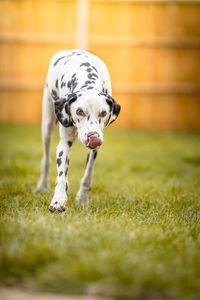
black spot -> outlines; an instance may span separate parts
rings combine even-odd
[[[65,177],[67,175],[68,169],[67,167],[65,171]]]
[[[78,83],[76,81],[73,85],[72,93],[74,91]]]
[[[81,94],[78,95],[79,97],[83,95]]]
[[[90,63],[86,62],[87,63],[83,63],[79,66],[81,67],[84,66],[89,67],[90,65]]]
[[[70,90],[71,88],[71,81],[68,81],[67,86]]]
[[[68,141],[68,146],[71,147],[72,145],[72,141]]]
[[[108,94],[108,90],[103,87],[102,90],[102,91],[104,94]]]
[[[58,168],[60,166],[62,162],[60,157],[59,159],[58,157],[57,162]]]
[[[91,79],[95,80],[96,79],[92,77],[92,74],[88,74],[88,78]]]
[[[56,205],[58,202],[57,200],[54,204]]]
[[[67,156],[66,159],[66,164],[69,165],[69,160]]]
[[[93,66],[91,67],[98,73],[97,69]]]
[[[64,88],[62,87],[66,86],[66,82],[62,82],[61,84],[61,88]]]
[[[87,72],[91,72],[92,70],[92,68],[87,68],[86,70]]]
[[[68,55],[67,54],[67,58],[68,58],[75,55],[77,53],[72,51],[72,53]]]
[[[55,85],[57,89],[58,87],[58,79],[57,78]]]
[[[101,92],[100,93],[99,91],[98,96],[106,96],[105,93]]]
[[[62,176],[63,172],[62,170],[59,174],[59,176]]]
[[[88,76],[88,78],[92,80],[96,80],[97,77],[98,79],[98,76],[94,73],[89,73]]]
[[[93,124],[92,120],[90,123],[91,124]]]
[[[78,120],[77,120],[79,124],[80,122],[79,118]]]
[[[75,72],[72,76],[72,78],[76,77],[76,73]]]
[[[87,80],[81,88],[81,89],[87,87],[89,83],[90,85],[92,83],[92,81]]]
[[[73,77],[71,81],[68,81],[67,86],[71,91],[71,92],[75,92],[74,91],[78,83],[77,84],[77,79],[75,76],[74,79]]]
[[[62,122],[62,124],[66,127],[73,126],[72,122],[67,118],[65,118]]]
[[[96,159],[97,155],[97,151],[93,151],[93,155],[94,161]]]
[[[65,75],[64,73],[61,78],[61,83]]]
[[[63,151],[62,150],[59,154],[59,158],[60,157],[63,155]]]
[[[61,57],[58,59],[57,60],[54,64],[54,66],[56,66],[58,62],[64,58],[66,58],[66,56],[62,56],[64,57]]]
[[[66,182],[66,192],[68,189],[68,184]]]
[[[90,86],[86,88],[88,89],[87,90],[95,88],[91,86]]]
[[[90,115],[88,115],[87,119],[89,122],[90,116]]]
[[[59,98],[56,91],[54,90],[52,90],[51,94],[52,96],[55,101],[59,99]]]
[[[99,125],[101,123],[101,119],[99,119]]]

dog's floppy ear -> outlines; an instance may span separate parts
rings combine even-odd
[[[121,109],[121,106],[110,96],[106,94],[105,95],[107,104],[109,105],[110,109],[110,113],[106,123],[106,127],[110,125],[111,123],[115,121],[119,114]]]
[[[68,127],[73,126],[72,120],[71,117],[70,107],[73,102],[77,100],[77,95],[76,93],[72,93],[65,97],[55,101],[54,104],[55,112],[57,117],[60,122],[64,127]]]

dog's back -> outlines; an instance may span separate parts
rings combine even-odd
[[[112,92],[109,73],[106,66],[102,60],[96,56],[84,50],[74,49],[76,50],[64,50],[57,53],[52,57],[49,68],[46,81],[50,92],[55,101],[56,95],[57,93],[57,97],[63,97],[67,93],[78,91],[83,88],[88,88],[89,85],[112,96]]]

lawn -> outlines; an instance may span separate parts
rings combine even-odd
[[[73,147],[69,171],[69,199],[65,213],[49,213],[48,208],[53,192],[56,175],[55,151],[58,140],[57,132],[52,146],[51,191],[47,193],[37,193],[35,189],[39,176],[42,149],[40,135],[40,127],[36,125],[0,125],[0,168],[1,172],[0,193],[1,216],[0,221],[0,281],[2,285],[26,286],[29,290],[65,293],[85,293],[91,289],[102,295],[123,299],[181,298],[200,299],[200,156],[200,135],[195,133],[128,131],[110,128],[105,131],[105,141],[97,159],[89,204],[84,208],[74,206],[74,200],[84,168],[86,159],[86,149],[77,141]]]

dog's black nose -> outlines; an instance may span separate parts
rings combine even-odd
[[[89,132],[87,135],[88,138],[93,135],[98,135],[99,137],[99,134],[95,131],[93,132]]]

